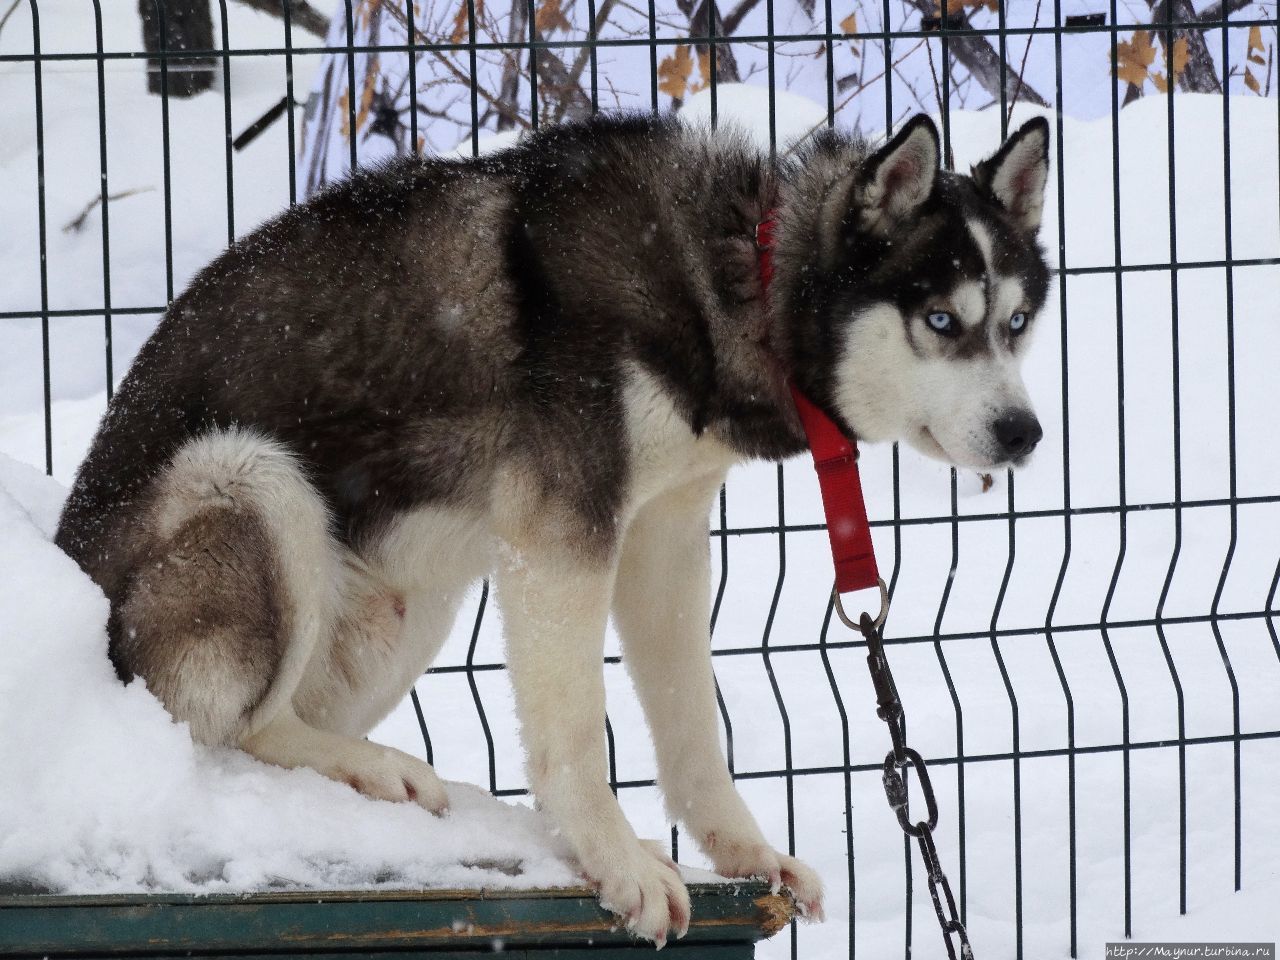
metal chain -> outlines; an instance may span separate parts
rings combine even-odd
[[[955,897],[939,860],[932,834],[938,823],[938,810],[935,795],[924,758],[906,743],[904,727],[904,710],[885,654],[880,630],[888,603],[883,601],[881,614],[875,621],[864,611],[856,626],[868,643],[867,661],[877,700],[877,714],[888,726],[893,746],[885,759],[882,778],[887,800],[905,834],[916,838],[925,867],[930,895],[943,936],[949,960],[975,960],[965,927],[959,917]],[[915,768],[926,807],[926,818],[912,823],[908,795],[903,770]],[[839,616],[846,623],[853,626],[845,615],[836,592],[835,597]],[[881,580],[882,594],[887,593]]]

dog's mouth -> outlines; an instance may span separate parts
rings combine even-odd
[[[1003,460],[988,458],[959,458],[950,453],[938,440],[927,426],[921,426],[913,443],[918,451],[932,458],[957,468],[963,468],[979,470],[993,470],[1023,467],[1031,457],[1029,452],[1018,457]]]
[[[948,454],[946,450],[937,440],[927,426],[922,426],[919,431],[916,446],[923,453],[935,459],[950,463],[955,463],[954,459]]]

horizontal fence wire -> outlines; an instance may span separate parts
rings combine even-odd
[[[1236,270],[1280,265],[1278,255],[1234,258],[1230,96],[1222,96],[1224,250],[1221,258],[1182,260],[1177,246],[1177,83],[1165,84],[1166,143],[1148,145],[1168,172],[1168,255],[1157,262],[1124,262],[1120,153],[1121,83],[1110,80],[1112,202],[1111,263],[1071,264],[1068,259],[1064,141],[1064,40],[1092,36],[1106,38],[1114,64],[1122,36],[1145,30],[1160,35],[1167,50],[1189,32],[1217,45],[1221,86],[1226,92],[1232,72],[1230,30],[1277,27],[1277,17],[1176,19],[1191,4],[1157,3],[1163,19],[1140,23],[1111,0],[1089,15],[1064,15],[1061,0],[1044,3],[1047,22],[1013,26],[1005,2],[996,5],[994,26],[975,26],[966,19],[972,4],[941,1],[934,17],[915,12],[897,29],[891,0],[882,0],[880,30],[859,23],[855,38],[884,46],[884,130],[900,121],[892,62],[894,43],[924,42],[934,69],[945,156],[951,155],[954,42],[975,38],[992,41],[998,54],[1001,133],[1009,132],[1009,41],[1045,37],[1053,46],[1056,235],[1045,238],[1058,280],[1050,307],[1059,318],[1061,447],[1041,454],[1061,459],[1062,503],[1049,507],[1020,507],[1013,472],[1005,478],[1005,508],[961,512],[956,470],[949,475],[949,511],[914,515],[904,503],[899,450],[890,453],[892,509],[872,525],[892,534],[891,598],[901,603],[904,568],[913,560],[903,534],[916,528],[945,529],[950,547],[945,577],[929,631],[896,632],[892,614],[886,627],[890,649],[931,644],[954,733],[953,743],[927,760],[954,772],[954,790],[945,799],[944,824],[957,836],[956,882],[962,918],[968,919],[970,866],[966,772],[985,764],[1008,764],[1011,771],[1015,956],[1024,957],[1024,768],[1028,761],[1054,758],[1066,761],[1068,951],[1078,955],[1079,758],[1115,754],[1121,761],[1123,933],[1133,929],[1133,755],[1176,750],[1179,788],[1179,907],[1187,909],[1188,839],[1187,748],[1230,745],[1234,884],[1240,889],[1245,836],[1242,815],[1242,744],[1280,739],[1280,730],[1243,730],[1239,686],[1222,625],[1243,622],[1265,629],[1280,660],[1275,621],[1280,558],[1266,596],[1250,609],[1223,609],[1223,597],[1237,554],[1240,508],[1280,504],[1280,492],[1242,496],[1237,475]],[[777,46],[786,43],[823,43],[828,123],[838,120],[832,48],[851,36],[838,28],[830,0],[819,7],[820,30],[798,33],[776,30],[774,0],[764,0],[764,32],[718,35],[716,15],[706,16],[684,36],[660,36],[654,1],[647,3],[647,35],[599,37],[598,16],[606,0],[588,0],[585,37],[556,40],[537,36],[535,0],[520,0],[525,35],[481,41],[476,0],[462,3],[461,37],[442,41],[411,36],[407,43],[355,43],[357,2],[338,3],[334,21],[345,25],[346,43],[299,42],[292,0],[282,0],[284,45],[234,46],[229,41],[227,0],[213,3],[219,43],[203,49],[107,49],[101,0],[92,0],[94,50],[44,50],[39,2],[24,0],[32,21],[30,51],[0,51],[0,73],[30,70],[34,100],[40,302],[0,311],[0,320],[40,320],[46,471],[55,469],[50,320],[101,320],[108,397],[120,371],[113,361],[113,317],[160,317],[164,305],[123,305],[113,288],[108,155],[107,64],[146,59],[159,74],[166,300],[175,296],[174,199],[170,103],[173,77],[214,63],[221,84],[227,243],[236,237],[234,154],[248,133],[232,129],[232,64],[265,57],[284,64],[283,98],[262,128],[282,118],[287,128],[289,201],[300,201],[297,58],[318,55],[345,57],[346,89],[354,92],[356,54],[401,55],[408,61],[409,142],[418,149],[420,56],[427,53],[462,55],[466,62],[471,154],[479,155],[483,128],[477,57],[484,52],[514,53],[528,59],[526,125],[535,130],[541,122],[538,57],[546,52],[585,50],[591,112],[602,109],[599,50],[647,50],[650,107],[660,110],[659,55],[691,44],[707,50],[713,119],[720,58],[733,46],[756,43],[764,48],[771,146],[776,147]],[[778,616],[796,535],[824,531],[822,523],[788,522],[787,480],[779,464],[773,483],[776,523],[730,524],[729,490],[722,490],[710,542],[719,567],[712,608],[713,656],[718,665],[742,658],[759,658],[782,735],[782,763],[748,770],[736,759],[733,717],[719,685],[717,695],[732,775],[739,781],[780,781],[786,797],[788,852],[797,853],[797,780],[824,775],[841,778],[849,908],[847,955],[854,958],[858,884],[854,807],[877,802],[857,795],[854,775],[876,773],[881,763],[855,761],[851,714],[868,706],[848,701],[833,654],[863,649],[862,637],[834,633],[829,602],[816,639],[793,643],[778,634]],[[84,64],[95,71],[103,281],[101,306],[54,308],[48,271],[45,65]],[[1131,500],[1126,466],[1131,450],[1126,428],[1125,278],[1145,274],[1168,275],[1173,495],[1161,500]],[[1070,332],[1071,278],[1107,277],[1114,281],[1116,451],[1116,496],[1099,505],[1072,486]],[[1223,273],[1227,403],[1223,424],[1230,461],[1226,496],[1184,496],[1181,280],[1210,269]],[[838,764],[798,762],[788,704],[777,670],[786,657],[816,653],[840,721]],[[1135,628],[1154,630],[1176,699],[1177,737],[1133,738],[1129,688],[1112,635]],[[1231,694],[1231,734],[1188,734],[1184,688],[1165,628],[1199,627],[1213,640]],[[1010,722],[1009,750],[973,749],[965,740],[965,701],[953,678],[947,650],[962,641],[986,641],[998,671]],[[944,630],[955,576],[966,559],[961,533],[974,524],[1002,525],[1008,550],[987,629]],[[1040,641],[1052,664],[1066,719],[1062,746],[1029,747],[1022,742],[1020,695],[1006,661],[1008,640]],[[501,755],[479,680],[506,665],[479,657],[491,593],[482,585],[463,663],[431,666],[420,688],[452,675],[465,675],[487,753],[488,785],[499,796],[521,796],[519,758]],[[1186,519],[1225,509],[1229,539],[1210,605],[1200,612],[1174,614],[1166,611],[1182,558]],[[768,538],[776,551],[776,578],[753,586],[771,596],[757,643],[727,645],[718,633],[738,544]],[[1146,514],[1170,515],[1174,532],[1155,609],[1149,617],[1112,613],[1122,575],[1130,562],[1129,519]],[[1121,736],[1112,742],[1081,742],[1077,720],[1095,692],[1073,688],[1059,644],[1079,634],[1099,635],[1121,716]],[[1119,534],[1099,615],[1083,619],[1058,612],[1078,542],[1078,520],[1111,517]],[[1031,520],[1060,521],[1061,546],[1048,605],[1034,624],[1000,626],[1018,560],[1043,544],[1024,531]],[[918,877],[909,841],[903,838],[902,952],[907,957],[932,946],[931,917],[912,916]],[[609,725],[609,779],[616,792],[652,787],[653,778],[619,777],[613,725]],[[410,697],[428,761],[434,762],[444,730],[432,737],[419,690]],[[419,22],[414,0],[396,0],[408,24]],[[802,932],[792,924],[788,952],[803,957]],[[167,0],[152,0],[163,41]],[[671,826],[672,855],[680,853],[681,833]],[[358,165],[357,137],[350,136],[350,163]],[[348,123],[356,130],[354,97],[348,97]]]
[[[829,30],[800,33],[766,33],[719,36],[708,33],[672,37],[610,38],[550,40],[451,42],[417,42],[343,45],[337,48],[323,44],[297,44],[223,49],[215,47],[165,51],[159,54],[143,51],[121,50],[97,52],[0,53],[0,63],[135,60],[150,60],[158,55],[181,66],[183,61],[228,58],[326,54],[336,51],[356,53],[398,53],[496,51],[519,50],[526,51],[618,47],[657,48],[693,44],[725,47],[745,43],[770,44],[819,41],[847,41],[850,35]],[[1094,25],[988,28],[944,26],[928,29],[858,30],[858,40],[874,40],[1025,37],[1060,37],[1064,35],[1115,35],[1151,28],[1151,23],[1134,21]],[[1275,18],[1242,18],[1222,20],[1160,22],[1159,29],[1200,32],[1218,28],[1275,27]]]

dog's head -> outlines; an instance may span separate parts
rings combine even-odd
[[[1019,128],[996,153],[964,176],[940,170],[940,139],[932,120],[921,114],[905,125],[887,145],[841,172],[830,167],[842,155],[848,164],[850,142],[834,137],[809,153],[823,179],[820,198],[808,206],[807,240],[816,260],[800,267],[792,293],[796,307],[791,339],[793,373],[800,385],[865,441],[904,440],[924,453],[957,466],[987,468],[1024,462],[1042,435],[1021,377],[1020,360],[1048,291],[1049,271],[1037,240],[1048,170],[1048,124],[1038,117]]]

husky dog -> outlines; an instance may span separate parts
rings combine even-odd
[[[791,380],[844,429],[868,441],[900,439],[950,463],[985,469],[1024,460],[1042,435],[1017,370],[1027,335],[1045,299],[1049,273],[1036,239],[1047,172],[1047,123],[1033,119],[968,176],[939,170],[939,134],[927,116],[916,117],[880,149],[828,131],[787,159],[772,160],[731,132],[696,129],[669,118],[622,116],[545,129],[511,150],[473,160],[410,159],[355,175],[234,243],[173,303],[112,401],[63,513],[57,539],[110,599],[110,657],[123,680],[140,677],[200,743],[234,745],[273,765],[310,767],[371,797],[445,810],[446,789],[427,763],[361,739],[405,694],[438,652],[470,584],[494,577],[532,790],[605,904],[637,935],[659,943],[688,929],[690,901],[672,862],[636,837],[605,781],[603,638],[611,614],[651,728],[666,802],[722,875],[762,877],[789,888],[809,916],[821,917],[821,881],[807,866],[771,847],[734,787],[720,747],[709,644],[708,509],[732,463],[793,456],[807,447],[787,386]],[[774,218],[774,282],[763,291],[754,229]]]

